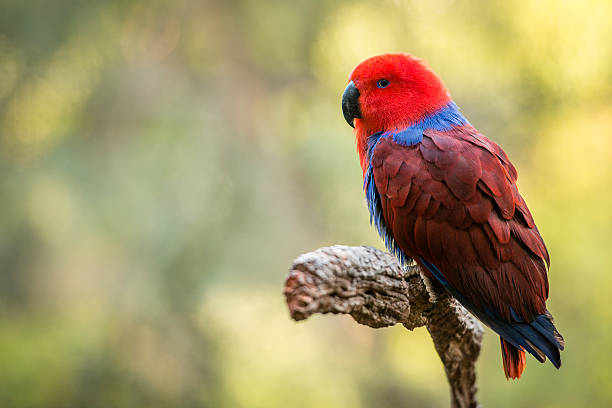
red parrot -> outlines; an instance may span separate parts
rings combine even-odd
[[[545,304],[549,294],[547,271],[550,265],[549,254],[529,210],[516,185],[517,171],[506,154],[497,144],[478,132],[461,113],[441,80],[422,60],[407,54],[386,54],[366,59],[353,70],[342,98],[342,108],[345,119],[354,128],[370,216],[387,247],[402,263],[413,259],[429,279],[440,284],[475,316],[500,336],[503,366],[506,378],[520,378],[526,364],[525,351],[544,363],[547,356],[556,368],[561,367],[560,352],[564,347],[564,340],[554,325],[553,318]]]

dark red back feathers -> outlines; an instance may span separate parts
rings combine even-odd
[[[379,193],[385,220],[396,242],[410,255],[426,259],[442,271],[450,284],[481,307],[494,307],[504,319],[512,319],[510,306],[520,318],[530,320],[546,311],[545,302],[548,296],[548,285],[545,262],[549,259],[546,248],[534,224],[530,213],[516,187],[516,172],[504,153],[492,142],[480,135],[469,125],[448,132],[426,131],[420,144],[413,146],[402,146],[389,139],[382,139],[373,153],[372,165],[375,182]]]

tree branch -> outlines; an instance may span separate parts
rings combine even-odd
[[[284,292],[291,316],[296,321],[303,320],[316,313],[350,314],[357,322],[375,328],[386,327],[400,323],[410,330],[423,326],[427,328],[444,366],[451,391],[451,408],[466,408],[477,407],[475,364],[480,351],[483,329],[479,322],[454,299],[443,290],[432,286],[426,278],[422,278],[416,265],[402,268],[392,255],[371,247],[332,246],[319,249],[296,258],[286,280]]]

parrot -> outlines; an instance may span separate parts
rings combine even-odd
[[[543,364],[547,357],[557,369],[561,366],[560,352],[566,344],[545,304],[549,294],[548,272],[550,265],[549,253],[525,201],[518,191],[516,169],[500,146],[476,130],[463,115],[440,78],[420,59],[407,53],[394,53],[371,57],[358,64],[351,73],[341,101],[343,116],[353,129],[363,176],[363,185],[370,218],[389,251],[403,264],[416,263],[428,281],[443,288],[480,321],[500,336],[502,361],[506,379],[519,379],[526,366],[526,351]]]

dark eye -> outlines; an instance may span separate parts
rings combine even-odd
[[[381,79],[377,81],[377,84],[378,88],[384,88],[388,86],[389,85],[389,81],[385,79]]]

